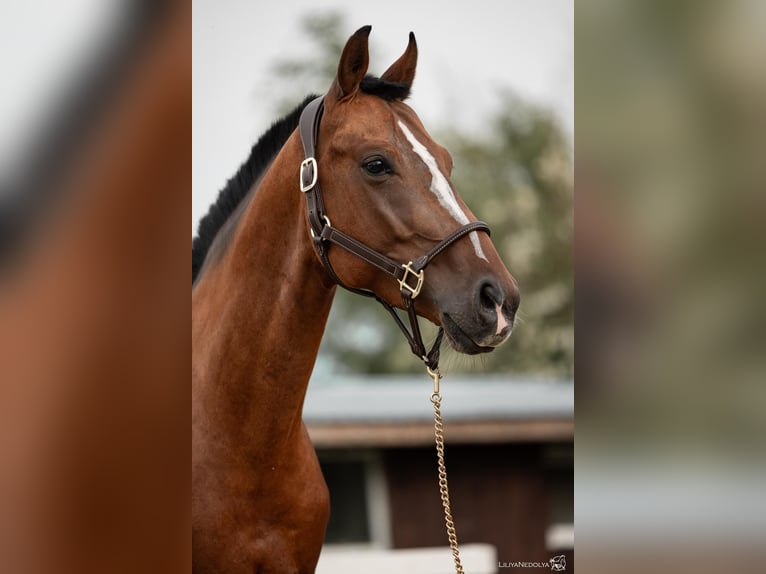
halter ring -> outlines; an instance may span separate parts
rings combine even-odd
[[[327,227],[332,227],[331,221],[327,215],[323,215],[322,217],[325,222]],[[310,233],[312,238],[315,238],[316,236],[314,232],[313,228],[310,227]]]

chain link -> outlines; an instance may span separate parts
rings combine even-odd
[[[438,390],[438,380],[441,376],[438,371],[432,375],[434,377],[435,389],[430,398],[434,408],[435,434],[435,438],[438,462],[438,473],[440,494],[444,512],[444,517],[447,534],[455,565],[456,574],[464,574],[459,553],[459,548],[455,526],[451,513],[449,493],[444,453],[444,440],[443,423],[440,410],[441,400],[441,396]]]

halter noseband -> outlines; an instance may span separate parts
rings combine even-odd
[[[316,157],[316,149],[323,110],[323,97],[319,97],[308,104],[302,112],[299,123],[299,129],[305,157],[300,166],[300,190],[306,196],[308,218],[313,242],[324,268],[335,283],[356,294],[376,299],[391,315],[407,339],[413,353],[424,362],[430,371],[438,371],[440,345],[444,332],[440,326],[435,342],[429,352],[424,345],[414,307],[414,299],[420,294],[424,281],[424,270],[433,259],[457,240],[474,231],[490,232],[488,225],[480,221],[471,222],[455,230],[425,254],[406,264],[401,264],[378,252],[350,236],[333,227],[326,213],[321,188],[318,181],[318,167]],[[334,271],[328,256],[328,246],[333,243],[396,279],[399,283],[402,300],[410,321],[411,333],[407,328],[395,308],[372,291],[351,287],[344,284]]]

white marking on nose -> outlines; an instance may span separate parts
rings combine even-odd
[[[431,173],[432,179],[430,189],[437,197],[441,205],[461,224],[468,224],[469,220],[465,213],[458,204],[452,189],[447,179],[440,170],[435,159],[424,145],[420,143],[405,124],[400,119],[398,123],[405,136],[412,146],[413,151],[419,156],[426,165]],[[477,232],[473,231],[468,235],[478,257],[488,261],[482,249]]]
[[[507,321],[505,318],[500,305],[496,305],[497,323],[497,327],[496,334],[500,334],[504,328],[508,325]]]

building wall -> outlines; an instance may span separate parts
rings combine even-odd
[[[548,561],[551,555],[545,546],[545,535],[550,519],[551,496],[540,444],[515,444],[511,445],[447,445],[446,457],[453,514],[460,543],[483,542],[497,547],[499,561]],[[434,448],[388,449],[384,456],[390,503],[393,548],[447,545],[447,541],[438,486]]]
[[[572,441],[559,442],[522,442],[491,444],[447,444],[446,457],[453,514],[460,544],[489,544],[496,548],[498,563],[523,562],[547,562],[551,558],[562,554],[566,556],[566,573],[574,572],[572,547],[551,548],[546,545],[546,535],[553,524],[573,524],[573,476]],[[438,485],[436,452],[432,445],[419,447],[355,449],[322,449],[318,452],[331,494],[332,508],[327,544],[368,544],[376,548],[404,549],[448,546]],[[529,571],[521,568],[504,568],[498,572]],[[369,527],[359,526],[367,518]],[[364,484],[348,484],[354,480]]]

